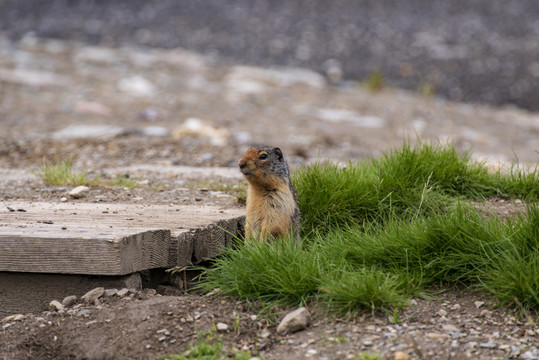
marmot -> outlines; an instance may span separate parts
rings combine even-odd
[[[275,236],[285,236],[293,234],[296,245],[300,240],[300,214],[297,202],[297,194],[290,180],[288,164],[281,150],[277,147],[265,146],[260,146],[248,149],[238,163],[240,170],[248,182],[247,207],[245,231],[246,240],[254,237],[260,241],[266,241],[269,233]]]

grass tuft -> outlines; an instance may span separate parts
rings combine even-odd
[[[507,171],[489,172],[483,163],[472,161],[469,153],[460,154],[449,144],[420,144],[414,147],[405,143],[401,148],[369,162],[351,163],[346,166],[318,162],[297,171],[292,180],[298,192],[302,223],[303,247],[294,246],[292,241],[276,239],[268,243],[240,245],[234,249],[227,249],[224,255],[214,261],[214,267],[206,270],[199,286],[208,290],[219,288],[223,294],[238,298],[259,300],[270,304],[293,305],[304,304],[312,300],[320,301],[337,313],[351,313],[395,310],[406,306],[409,297],[424,294],[435,286],[449,287],[453,286],[481,288],[492,294],[503,304],[516,306],[524,311],[539,312],[539,207],[532,201],[525,214],[503,220],[494,214],[484,215],[469,202],[493,196],[537,200],[539,181],[537,171],[524,172],[514,165]]]
[[[41,170],[41,172],[37,174],[49,185],[67,185],[72,186],[87,185],[91,185],[91,181],[86,174],[73,172],[72,167],[72,158],[55,164],[44,161]]]
[[[73,171],[72,166],[72,159],[66,159],[68,160],[51,163],[44,161],[42,165],[41,170],[37,175],[43,179],[47,185],[72,186],[78,186],[82,185],[89,186],[120,186],[128,188],[133,188],[138,185],[138,181],[127,176],[116,177],[111,179],[104,179],[99,175],[91,177],[85,172],[78,173]]]
[[[227,351],[222,340],[210,334],[208,337],[200,336],[196,342],[191,343],[188,349],[182,354],[171,354],[160,357],[163,360],[225,360],[229,359],[236,360],[246,360],[252,357],[250,353],[243,351]]]

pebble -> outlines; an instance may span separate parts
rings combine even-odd
[[[67,194],[73,198],[77,199],[85,197],[89,191],[90,190],[89,187],[85,186],[78,186],[71,190],[71,191]]]
[[[457,332],[458,330],[459,329],[455,326],[451,324],[446,324],[442,326],[442,328],[443,330],[449,332]]]
[[[3,323],[7,323],[13,321],[19,321],[24,319],[24,315],[22,314],[15,314],[3,318],[0,322]]]
[[[77,296],[75,295],[65,297],[62,301],[62,305],[65,307],[68,307],[74,304],[77,300]]]
[[[386,124],[386,120],[375,116],[363,116],[358,113],[354,111],[339,109],[319,109],[314,112],[315,116],[320,119],[332,123],[347,122],[351,124],[366,128],[383,128]]]
[[[122,127],[110,125],[70,125],[66,127],[54,133],[53,133],[52,137],[55,139],[65,141],[81,139],[92,139],[101,140],[114,138],[125,133],[126,129]]]
[[[305,307],[301,307],[285,315],[285,316],[281,321],[277,328],[277,332],[282,335],[284,334],[291,333],[303,330],[310,324],[311,318],[310,314]]]
[[[127,77],[120,80],[117,84],[117,88],[121,91],[132,96],[141,97],[148,97],[152,96],[156,93],[156,89],[154,85],[150,81],[143,77],[138,75]]]
[[[487,341],[489,342],[480,343],[479,346],[482,348],[490,348],[488,349],[496,348],[496,344],[491,340]]]
[[[76,313],[76,316],[79,317],[86,317],[86,318],[90,316],[91,312],[89,309],[82,309]]]
[[[104,292],[104,288],[103,287],[99,287],[89,291],[80,298],[86,303],[92,304],[96,304],[96,303],[101,296],[103,296]]]
[[[216,327],[217,331],[222,332],[227,331],[228,329],[228,325],[226,323],[218,322],[216,325]]]
[[[65,309],[64,305],[57,300],[53,300],[49,303],[49,307],[53,310],[58,311],[64,311]]]
[[[440,309],[437,313],[437,315],[442,316],[447,316],[447,314],[448,314],[446,310],[442,309]]]
[[[119,290],[114,288],[112,289],[108,289],[104,290],[103,295],[105,297],[110,297],[116,295],[119,291]]]
[[[123,289],[118,290],[116,294],[118,297],[122,297],[126,296],[129,292],[129,289],[125,288],[121,288]]]
[[[486,303],[483,301],[475,301],[474,304],[476,307],[477,308],[483,307],[482,306]]]

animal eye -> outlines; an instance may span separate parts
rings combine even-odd
[[[268,155],[266,154],[261,154],[259,157],[259,159],[263,160],[268,158]]]

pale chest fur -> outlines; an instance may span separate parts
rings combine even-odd
[[[270,233],[275,236],[289,234],[291,230],[292,220],[296,207],[294,198],[288,186],[284,185],[276,189],[269,191],[261,190],[249,185],[248,193],[246,222],[247,220],[248,230],[254,235],[260,234],[264,238]]]

